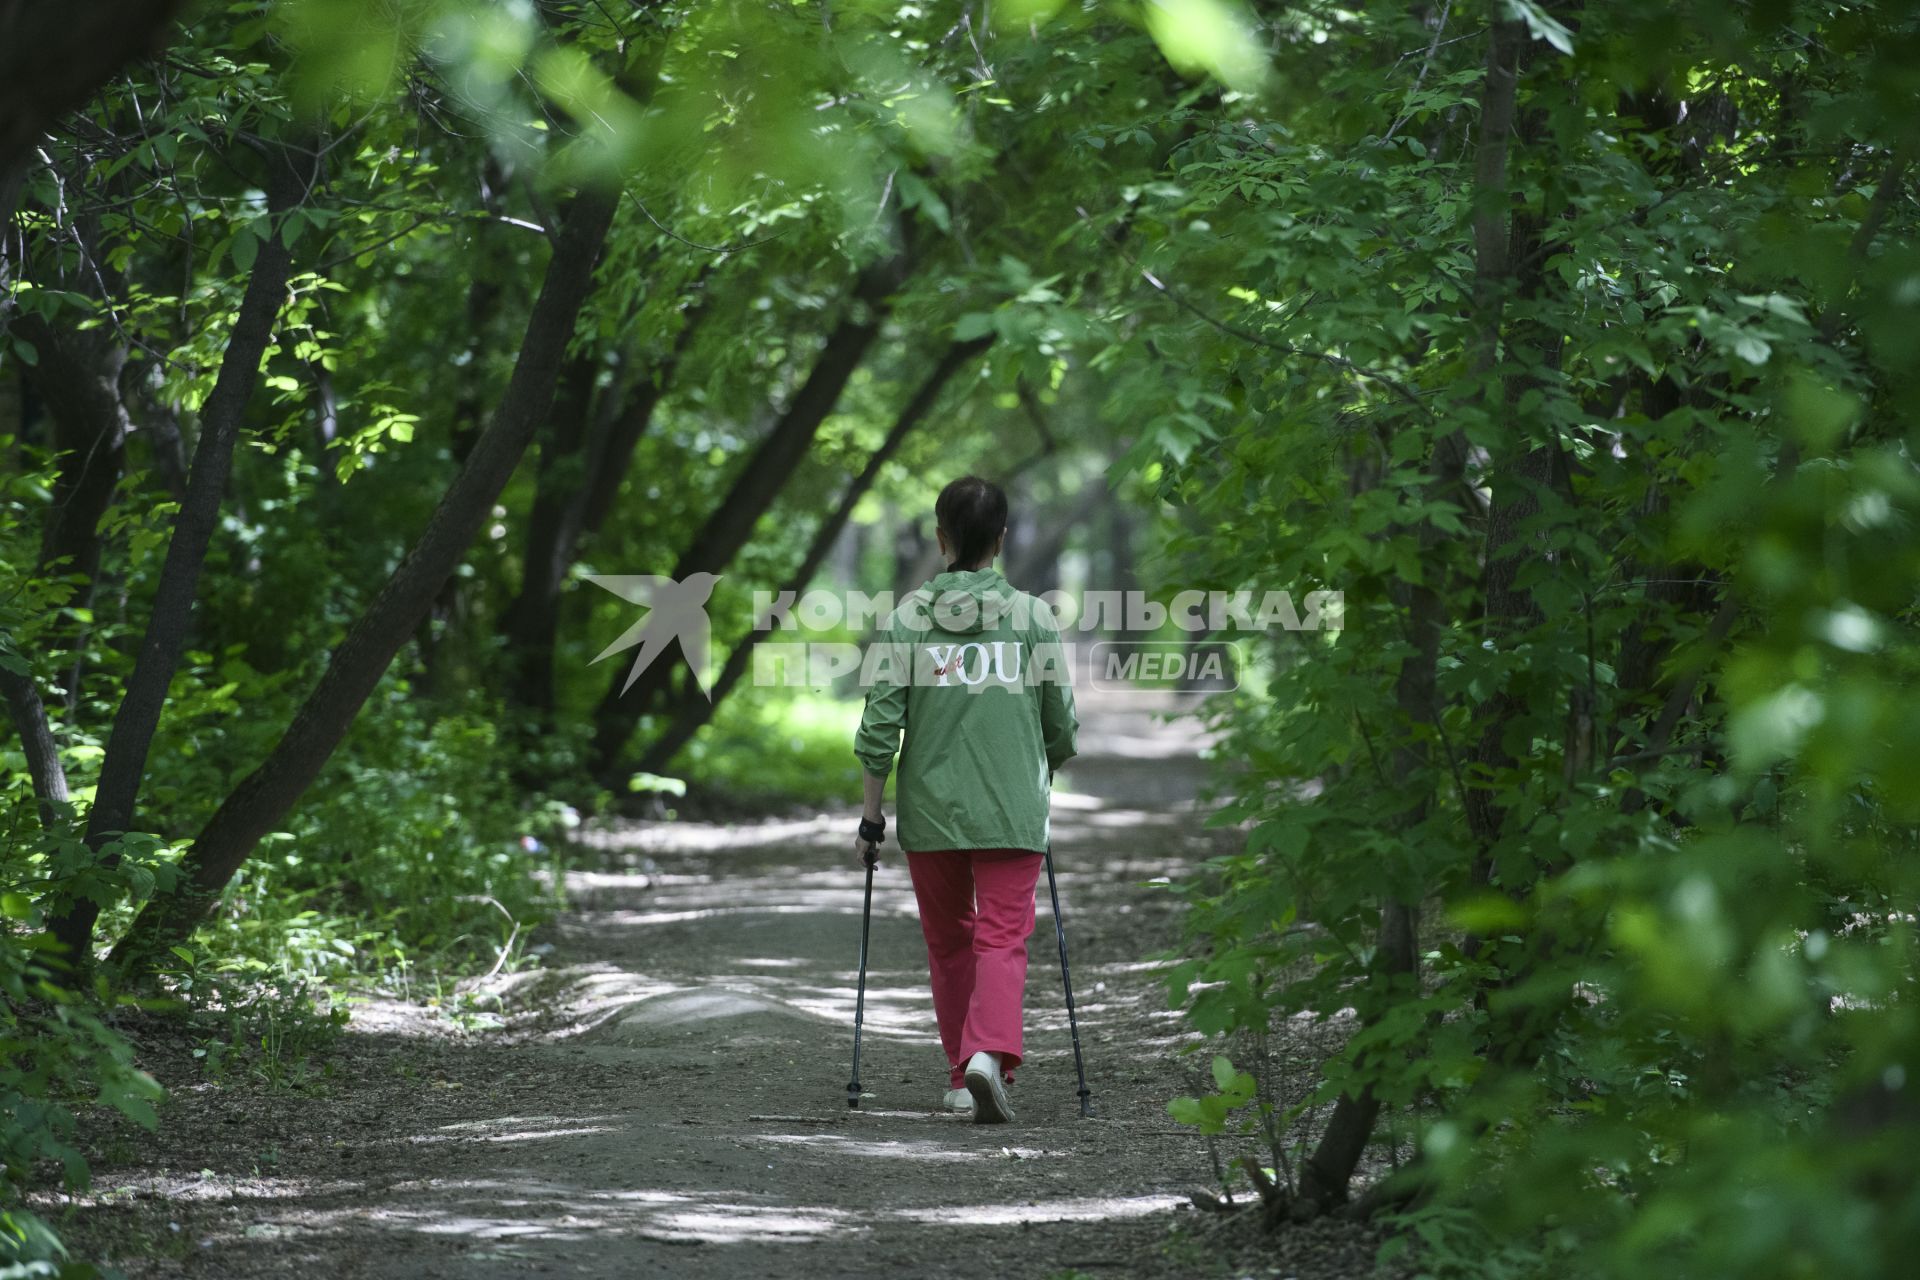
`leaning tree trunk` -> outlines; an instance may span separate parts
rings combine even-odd
[[[879,472],[929,413],[945,385],[969,359],[992,344],[991,336],[953,342],[900,413],[883,441],[845,491],[839,503],[817,529],[802,563],[787,582],[786,591],[797,594],[805,589],[825,561],[858,504],[878,478]],[[756,629],[735,645],[708,698],[695,695],[684,698],[667,730],[648,747],[639,767],[646,772],[662,772],[698,730],[710,722],[719,705],[741,678],[755,649],[768,632]]]
[[[597,531],[612,505],[632,458],[691,343],[705,308],[698,304],[686,317],[669,350],[629,388],[615,413],[591,414],[583,396],[576,421],[571,410],[556,413],[550,458],[544,444],[534,506],[529,518],[521,587],[503,616],[509,673],[508,697],[531,716],[541,732],[550,729],[555,711],[553,665],[557,647],[561,588],[586,536]]]
[[[203,828],[181,863],[181,879],[174,891],[151,902],[113,952],[115,962],[138,969],[168,945],[188,937],[261,838],[284,820],[348,731],[359,710],[476,537],[552,402],[559,371],[616,208],[617,191],[591,187],[576,196],[566,213],[507,388],[493,418],[434,511],[423,533],[333,654],[323,675],[268,758],[236,786]]]
[[[699,572],[720,574],[747,543],[759,519],[770,509],[803,460],[818,431],[879,332],[904,273],[905,256],[893,256],[861,271],[844,315],[833,330],[806,380],[775,426],[750,457],[722,502],[709,516],[680,557],[671,576],[677,581]],[[640,674],[629,699],[625,671],[616,664],[609,687],[596,709],[589,760],[592,773],[604,781],[610,776],[637,715],[658,709],[670,687],[673,662],[655,661]]]
[[[529,728],[542,735],[551,730],[554,702],[553,676],[554,613],[570,557],[562,545],[566,507],[574,503],[586,473],[585,451],[596,406],[595,385],[602,358],[597,345],[570,360],[560,378],[552,411],[538,441],[535,492],[526,523],[520,589],[499,618],[504,637],[507,676],[506,699],[529,715]]]
[[[292,259],[277,223],[305,197],[313,171],[312,158],[284,146],[272,150],[267,184],[272,230],[261,241],[214,386],[205,403],[186,496],[175,521],[145,633],[109,735],[84,838],[94,852],[131,828],[149,751],[177,664],[188,638],[199,577],[218,518],[241,420],[258,381],[261,362],[283,302]],[[88,896],[68,902],[49,927],[73,963],[86,963],[100,904]]]
[[[494,322],[506,293],[503,278],[508,272],[502,245],[502,227],[481,222],[469,243],[470,278],[461,326],[468,345],[452,396],[449,444],[454,464],[462,467],[483,429],[488,393],[485,377],[494,338]],[[465,615],[466,589],[461,578],[455,575],[443,583],[415,632],[420,673],[412,685],[416,696],[429,699],[440,686],[446,645]],[[502,193],[511,179],[510,170],[492,155],[481,166],[478,192],[480,209],[497,216],[503,206]]]

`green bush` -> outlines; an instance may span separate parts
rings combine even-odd
[[[106,1022],[109,1009],[136,1003],[127,997],[111,997],[103,984],[94,990],[77,990],[56,980],[42,958],[42,944],[21,931],[31,923],[18,895],[9,892],[7,917],[0,926],[0,1275],[91,1275],[90,1269],[60,1270],[66,1252],[50,1225],[22,1207],[21,1194],[50,1165],[58,1165],[60,1180],[72,1191],[89,1185],[89,1169],[75,1141],[79,1118],[90,1107],[108,1107],[148,1130],[158,1122],[153,1105],[163,1092],[156,1081],[133,1064],[133,1047]]]
[[[233,881],[198,943],[228,965],[318,981],[359,973],[401,978],[412,970],[492,965],[561,902],[566,834],[579,817],[569,803],[528,795],[516,786],[496,708],[477,696],[460,711],[430,706],[406,696],[404,682],[390,678],[354,730],[292,818],[291,830],[268,837]]]
[[[856,806],[860,801],[861,771],[850,746],[860,713],[860,702],[806,690],[746,691],[727,700],[717,712],[713,724],[683,750],[672,766],[687,781],[749,802],[779,800],[822,805]]]

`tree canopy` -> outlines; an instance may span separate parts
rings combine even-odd
[[[0,441],[0,677],[8,702],[0,1095],[10,1196],[56,1159],[80,1182],[74,1109],[99,1101],[151,1124],[156,1090],[113,1025],[116,1003],[222,1000],[266,974],[343,985],[396,965],[484,965],[554,900],[555,869],[530,854],[597,812],[760,791],[854,804],[845,697],[750,682],[754,591],[913,586],[931,563],[931,495],[967,469],[1001,479],[1017,499],[1008,571],[1024,587],[1338,591],[1342,627],[1234,638],[1245,680],[1212,700],[1221,824],[1237,846],[1182,878],[1188,941],[1165,961],[1168,998],[1214,1055],[1216,1090],[1168,1100],[1175,1119],[1256,1144],[1250,1179],[1275,1230],[1324,1214],[1395,1215],[1433,1274],[1887,1276],[1920,1242],[1911,1143],[1920,728],[1913,621],[1920,570],[1920,205],[1920,26],[1908,5],[1827,0],[1339,5],[1224,0],[635,4],[245,0],[225,5],[87,5],[84,22],[0,5]],[[677,666],[593,662],[631,608],[591,577],[717,573],[714,698]],[[1341,1030],[1311,1093],[1278,1090],[1269,1035],[1295,1017]],[[4,1204],[0,1259],[54,1256],[44,1223]],[[1386,1172],[1367,1154],[1384,1130],[1412,1135],[1414,1161]]]

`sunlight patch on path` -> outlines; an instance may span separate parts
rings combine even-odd
[[[1088,1197],[1075,1199],[1030,1201],[1022,1204],[984,1204],[896,1210],[890,1216],[913,1221],[989,1225],[1007,1225],[1061,1221],[1092,1221],[1141,1216],[1172,1208],[1186,1202],[1184,1197],[1169,1195],[1150,1195],[1135,1197]]]

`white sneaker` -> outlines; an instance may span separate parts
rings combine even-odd
[[[974,1105],[972,1095],[966,1088],[957,1088],[946,1091],[943,1104],[946,1110],[954,1112],[970,1112]]]
[[[973,1118],[976,1123],[997,1123],[1013,1120],[1013,1113],[1003,1080],[998,1055],[982,1050],[973,1055],[965,1069],[965,1084],[973,1100]]]

